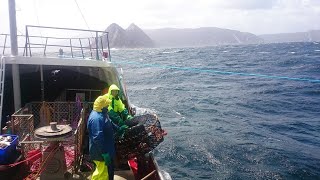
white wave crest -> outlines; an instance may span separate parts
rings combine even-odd
[[[150,114],[156,114],[156,111],[152,109],[146,108],[141,108],[134,105],[132,105],[132,108],[134,108],[136,112],[135,115],[139,115]]]
[[[163,170],[160,170],[160,173],[161,179],[166,180],[172,180],[172,179],[169,173]]]

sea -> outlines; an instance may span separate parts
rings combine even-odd
[[[189,48],[116,49],[111,50],[112,60],[123,72],[122,76],[131,103],[138,107],[147,108],[157,113],[160,119],[161,125],[168,133],[164,140],[154,151],[155,157],[166,178],[178,180],[217,179],[320,179],[320,43],[311,42],[309,43],[291,43],[248,45],[235,45]]]

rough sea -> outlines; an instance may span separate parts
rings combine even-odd
[[[158,114],[162,126],[168,133],[164,141],[155,149],[154,154],[161,169],[169,173],[173,179],[190,180],[199,179],[320,179],[320,43],[285,43],[280,44],[221,46],[194,48],[170,48],[148,49],[112,50],[112,61],[123,69],[123,76],[131,103],[138,107],[149,108]]]

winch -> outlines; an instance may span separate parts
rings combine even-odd
[[[51,122],[49,126],[44,126],[39,128],[35,130],[35,137],[40,139],[45,142],[49,143],[48,147],[43,151],[42,160],[41,164],[44,167],[42,173],[41,171],[40,179],[51,180],[60,180],[65,179],[65,174],[67,171],[64,148],[61,142],[66,138],[70,136],[72,131],[72,128],[68,125],[58,125],[57,122]]]

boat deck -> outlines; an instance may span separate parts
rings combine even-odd
[[[133,174],[131,170],[122,170],[120,171],[115,171],[114,180],[135,180],[134,174]],[[72,180],[87,179],[87,180],[91,179],[92,172],[82,172],[81,175],[75,175],[69,179]]]

